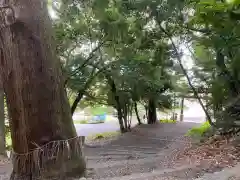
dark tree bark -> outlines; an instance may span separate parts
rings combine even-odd
[[[71,114],[73,115],[77,107],[83,96],[86,91],[86,90],[90,85],[94,79],[97,75],[98,74],[102,71],[102,69],[98,71],[94,76],[94,74],[96,70],[96,68],[94,68],[91,73],[90,77],[85,84],[83,88],[79,90],[77,96],[74,101],[71,107]],[[89,59],[85,60],[88,61],[88,60]]]
[[[218,68],[219,72],[220,71],[219,75],[225,78],[225,80],[228,84],[230,88],[232,94],[231,94],[233,97],[237,95],[238,95],[239,90],[238,86],[239,88],[239,83],[238,79],[235,79],[228,70],[225,63],[224,56],[221,51],[222,50],[216,50],[216,64]]]
[[[87,81],[82,89],[78,91],[77,97],[75,99],[71,107],[71,114],[73,115],[77,107],[83,96],[86,92],[87,89],[95,78],[95,77],[105,70],[108,66],[106,66],[98,70],[98,72],[96,72],[97,67],[94,67],[94,68],[91,73],[90,77]],[[88,61],[88,60],[89,59],[85,60]]]
[[[145,113],[147,119],[148,116],[148,106],[146,105],[144,107],[145,109]]]
[[[135,112],[138,122],[139,125],[142,124],[138,111],[137,104],[138,103],[134,102],[134,108]]]
[[[184,113],[184,97],[182,97],[181,102],[181,106],[180,117],[180,121],[183,121]]]
[[[3,85],[6,95],[9,112],[12,142],[14,154],[12,179],[21,179],[28,180],[36,178],[40,176],[54,178],[60,175],[69,176],[73,175],[68,173],[76,173],[77,176],[82,176],[85,170],[85,162],[81,152],[81,144],[78,140],[64,141],[77,136],[72,120],[70,107],[64,87],[60,65],[60,61],[56,57],[53,41],[52,25],[48,13],[45,1],[37,0],[34,1],[26,0],[21,1],[17,0],[9,0],[10,5],[15,7],[9,11],[14,9],[16,17],[14,22],[5,22],[4,13],[0,12],[0,25],[7,23],[4,28],[0,28],[1,45],[0,60],[0,71],[3,81]],[[60,140],[57,147],[58,153],[52,149],[54,143],[49,142]],[[51,163],[50,156],[46,155],[49,151],[53,153],[55,163]],[[38,161],[42,164],[39,168]],[[38,147],[45,146],[40,150]],[[67,151],[70,156],[65,155]],[[27,153],[26,156],[20,155]],[[44,171],[44,175],[40,173]]]
[[[121,106],[120,100],[118,95],[116,86],[113,80],[110,76],[106,75],[106,77],[108,80],[108,82],[111,88],[112,93],[114,97],[116,104],[116,109],[117,111],[119,124],[121,133],[124,133],[126,131],[124,126],[123,119],[123,114]]]
[[[124,107],[122,109],[123,113],[123,117],[124,123],[125,131],[127,131],[128,125],[128,113],[127,104],[125,104],[121,107]]]
[[[72,105],[71,110],[71,114],[73,115],[78,105],[78,104],[81,100],[84,94],[84,92],[82,91],[78,91],[77,97],[75,99]]]
[[[131,102],[128,106],[128,130],[131,130],[132,121],[132,117],[133,105]]]
[[[5,135],[5,121],[4,106],[4,92],[2,88],[0,86],[0,154],[5,156],[6,154],[6,150]]]
[[[157,118],[156,107],[156,103],[154,99],[152,98],[149,99],[148,108],[148,124],[153,124],[157,122]]]

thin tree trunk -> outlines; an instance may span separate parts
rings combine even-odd
[[[77,135],[72,120],[70,107],[64,87],[60,65],[60,61],[56,57],[53,41],[52,25],[48,13],[45,1],[39,0],[32,1],[28,0],[23,1],[13,0],[8,1],[17,11],[19,15],[13,23],[8,22],[8,26],[0,29],[0,33],[1,39],[0,43],[1,47],[0,58],[0,72],[3,79],[3,85],[6,95],[9,112],[11,133],[13,149],[13,171],[11,179],[21,179],[28,180],[41,177],[42,178],[48,177],[52,179],[64,176],[83,176],[86,165],[82,155],[81,144],[76,137]],[[3,25],[5,21],[4,13],[0,13],[0,21]],[[65,141],[70,138],[74,138],[70,141]],[[57,143],[51,142],[61,140]]]
[[[138,122],[139,125],[142,124],[138,111],[137,104],[138,103],[134,102],[134,108],[135,112]]]
[[[0,89],[0,154],[5,156],[6,154],[6,150],[5,135],[5,120],[4,105],[4,93],[3,89]]]
[[[118,106],[117,110],[119,123],[121,133],[127,132],[126,131],[126,130],[124,126],[123,118],[123,114],[120,104],[118,104]]]
[[[156,108],[156,104],[154,99],[152,98],[149,99],[148,112],[148,124],[152,124],[156,123],[157,119]]]
[[[148,116],[148,106],[147,105],[144,106],[145,108],[146,119]]]
[[[132,120],[132,113],[133,109],[133,105],[132,102],[129,108],[130,109],[128,117],[128,129],[131,130]]]
[[[80,102],[82,98],[84,93],[82,92],[84,91],[78,91],[77,97],[75,99],[72,105],[71,110],[71,114],[73,115],[77,107],[79,102]]]
[[[176,46],[172,38],[171,34],[170,34],[161,26],[161,22],[157,21],[158,24],[160,29],[166,34],[164,35],[167,35],[169,39],[170,40],[174,50],[177,55],[177,60],[179,64],[181,69],[182,69],[183,73],[185,76],[187,80],[189,85],[191,88],[201,107],[206,115],[208,119],[209,124],[214,127],[215,127],[215,124],[213,122],[211,117],[209,113],[205,107],[197,91],[193,85],[187,72],[182,63],[181,59],[181,55],[180,55]]]
[[[181,102],[181,106],[180,119],[181,123],[183,121],[184,111],[184,97],[182,97]]]
[[[127,110],[127,106],[128,105],[124,104],[122,110],[123,108],[123,117],[125,129],[125,131],[127,131],[128,125],[128,117],[127,119],[128,114]]]
[[[116,86],[114,82],[110,76],[106,75],[106,77],[108,80],[108,82],[111,88],[112,93],[114,97],[116,103],[116,107],[118,115],[118,119],[121,133],[124,133],[125,131],[124,125],[123,122],[123,115],[121,106],[119,96],[118,97]]]
[[[83,97],[83,96],[85,93],[87,89],[90,85],[96,76],[102,72],[102,70],[103,72],[105,68],[100,69],[96,74],[95,71],[96,73],[96,69],[94,66],[94,69],[93,69],[89,78],[82,89],[78,91],[77,97],[76,98],[73,103],[71,107],[71,114],[73,115],[79,103]]]

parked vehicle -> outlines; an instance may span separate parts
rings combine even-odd
[[[92,124],[97,123],[104,123],[106,120],[106,114],[102,114],[104,115],[97,115],[92,118],[92,119],[88,122]]]

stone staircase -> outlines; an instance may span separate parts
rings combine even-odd
[[[87,163],[89,171],[87,179],[112,180],[152,180],[156,179],[163,180],[174,180],[172,179],[186,180],[194,178],[199,171],[198,167],[195,165],[174,164],[174,158],[179,151],[183,150],[188,142],[184,139],[184,135],[189,127],[187,128],[179,128],[179,124],[167,124],[167,127],[149,127],[141,131],[146,136],[141,136],[130,133],[109,144],[102,146],[91,148],[85,148],[84,152],[85,152],[87,159]]]
[[[164,179],[168,178],[177,179],[191,179],[195,176],[196,166],[192,165],[188,165],[176,166],[171,168],[167,168],[164,164],[160,164],[163,162],[162,159],[163,157],[159,156],[157,157],[147,157],[139,159],[129,160],[110,161],[107,163],[90,164],[89,164],[88,168],[93,168],[93,170],[90,175],[91,180],[92,179],[109,180],[128,180],[132,179],[136,180],[155,179]]]

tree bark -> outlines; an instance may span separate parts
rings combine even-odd
[[[138,122],[139,125],[142,124],[138,111],[137,104],[138,103],[134,102],[134,108],[135,112]]]
[[[70,107],[64,87],[60,65],[60,62],[56,56],[55,47],[53,44],[53,38],[52,25],[48,13],[45,1],[39,0],[32,1],[28,0],[23,1],[13,0],[9,0],[9,5],[14,7],[15,21],[8,23],[4,28],[0,28],[1,45],[0,60],[0,72],[3,79],[3,85],[6,95],[9,112],[12,142],[14,154],[12,179],[21,179],[28,180],[41,177],[41,178],[48,177],[53,178],[63,176],[71,176],[70,171],[77,176],[83,176],[85,169],[85,162],[82,156],[81,143],[75,138],[77,135],[72,120]],[[4,13],[0,13],[0,20],[1,25],[6,23]],[[54,159],[50,159],[49,151],[52,156]],[[70,138],[74,138],[70,141],[65,141]],[[53,160],[57,163],[49,163]],[[57,141],[62,140],[56,143],[51,141]],[[53,145],[57,151],[54,151]]]
[[[6,154],[6,150],[5,135],[5,121],[4,106],[4,92],[2,88],[0,86],[0,154],[5,156]]]
[[[156,107],[156,103],[154,99],[152,98],[149,99],[148,110],[148,124],[152,124],[156,123],[157,119]]]
[[[144,107],[145,109],[145,113],[147,119],[148,116],[148,106],[146,105]]]
[[[132,117],[133,105],[131,102],[129,106],[128,104],[129,109],[128,107],[128,130],[131,130],[132,121]]]
[[[121,133],[124,133],[125,131],[123,120],[123,115],[120,101],[119,97],[117,93],[117,89],[115,84],[113,80],[110,76],[106,75],[106,77],[108,80],[108,82],[111,88],[112,94],[113,94],[116,105],[117,114],[120,128]]]
[[[184,97],[182,97],[181,102],[181,106],[180,119],[181,123],[183,121],[184,113]]]
[[[82,92],[84,91],[78,91],[77,97],[75,99],[72,105],[71,110],[71,114],[73,115],[77,107],[79,102],[80,102],[82,98],[84,93]]]
[[[125,129],[125,131],[127,131],[128,125],[128,117],[127,104],[124,104],[122,107],[123,113],[123,117]]]
[[[90,77],[89,78],[82,89],[79,90],[76,98],[73,103],[71,107],[71,114],[73,115],[79,103],[83,97],[83,96],[85,93],[87,89],[90,85],[96,76],[104,70],[104,68],[99,70],[95,75],[94,75],[96,68],[94,68],[91,73]]]

